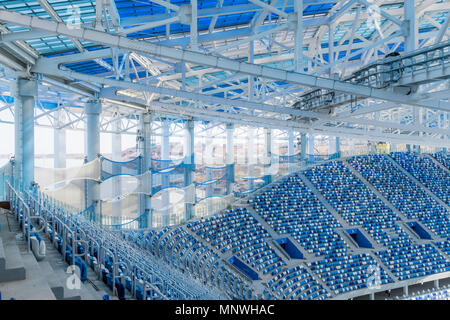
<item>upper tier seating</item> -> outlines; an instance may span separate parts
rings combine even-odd
[[[367,286],[367,275],[364,271],[370,266],[378,266],[371,256],[348,255],[346,245],[340,236],[333,230],[341,226],[328,210],[323,206],[312,192],[304,183],[298,175],[293,175],[254,198],[251,202],[258,213],[279,233],[290,233],[306,249],[317,256],[323,256],[325,258],[310,264],[312,270],[316,273],[338,294],[353,290],[361,289]],[[383,271],[381,280],[383,284],[394,281]]]
[[[368,155],[366,156],[353,157],[348,160],[355,168],[358,171],[395,207],[409,219],[413,219],[418,220],[438,235],[444,237],[448,237],[450,230],[450,221],[448,217],[448,213],[443,207],[399,169],[384,155]]]
[[[442,152],[438,152],[440,153],[435,153],[433,156],[435,159],[448,169],[450,170],[450,155]]]
[[[412,153],[401,153],[397,152],[395,153],[391,153],[392,158],[417,179],[448,205],[450,205],[450,173],[444,170],[428,157],[422,157]]]
[[[276,232],[280,234],[291,234],[308,252],[313,253],[317,256],[340,255],[345,254],[347,250],[346,245],[342,239],[333,229],[341,227],[340,223],[336,220],[304,183],[298,175],[293,175],[281,182],[272,186],[269,190],[255,196],[253,200],[248,200],[252,204],[257,213],[261,215]]]
[[[352,226],[362,226],[376,241],[385,246],[395,247],[409,244],[410,240],[408,236],[399,226],[396,222],[401,219],[358,178],[340,161],[333,161],[310,169],[305,171],[306,176],[343,218]]]

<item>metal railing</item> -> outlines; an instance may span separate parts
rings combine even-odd
[[[72,248],[72,259],[69,263],[75,264],[77,257],[85,263],[87,268],[90,264],[90,259],[97,262],[94,265],[94,271],[98,277],[102,276],[106,261],[111,261],[112,289],[114,296],[117,292],[116,279],[126,288],[126,279],[131,281],[131,295],[136,298],[137,288],[141,288],[144,299],[184,299],[215,298],[217,294],[194,280],[188,279],[180,272],[170,268],[155,257],[123,240],[117,232],[102,229],[101,227],[87,220],[81,215],[70,211],[60,206],[50,198],[36,189],[25,192],[18,191],[11,182],[7,181],[8,196],[12,210],[16,216],[17,220],[22,220],[22,230],[26,238],[28,250],[30,250],[30,232],[36,233],[45,232],[54,245],[60,238],[62,243],[62,260],[66,261],[66,250]],[[32,220],[38,220],[32,231],[29,225]]]

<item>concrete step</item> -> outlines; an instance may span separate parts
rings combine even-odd
[[[21,256],[20,251],[16,243],[15,233],[7,232],[2,232],[0,235],[0,283],[6,282],[13,281],[25,280],[26,276],[26,272]]]
[[[66,288],[66,284],[67,278],[71,275],[59,272],[60,270],[54,270],[48,261],[44,260],[38,262],[41,272],[42,277],[46,277],[45,278],[55,296],[56,300],[81,300],[81,296],[72,293]]]
[[[47,246],[46,259],[38,263],[49,266],[46,270],[52,270],[46,273],[47,280],[53,289],[54,288],[59,297],[63,297],[64,300],[72,300],[76,299],[87,300],[102,300],[103,296],[112,294],[108,287],[101,281],[96,279],[95,273],[88,266],[88,279],[90,280],[80,284],[80,287],[76,289],[69,289],[66,284],[71,274],[67,273],[68,264],[63,259],[61,254],[56,249],[50,241],[47,234],[42,233],[41,236],[44,240]],[[98,292],[92,285],[90,281],[92,281],[99,290]],[[60,286],[63,290],[63,295],[61,296],[61,291]]]
[[[54,300],[56,299],[45,278],[43,278],[41,270],[33,254],[33,253],[24,251],[20,253],[26,272],[26,279],[1,283],[0,284],[0,290],[2,293],[3,299],[7,299],[14,298],[18,300]]]

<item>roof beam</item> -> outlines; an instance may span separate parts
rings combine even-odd
[[[88,41],[111,47],[134,51],[203,66],[215,67],[234,72],[238,72],[253,76],[262,77],[279,81],[287,82],[304,86],[334,90],[361,97],[370,97],[383,100],[449,111],[450,107],[444,103],[424,102],[417,100],[413,100],[406,95],[390,92],[383,90],[350,83],[343,81],[325,78],[268,67],[245,62],[239,62],[228,58],[213,56],[199,52],[195,52],[146,42],[127,38],[81,27],[77,29],[70,28],[64,23],[45,20],[34,16],[33,17],[3,10],[0,10],[0,20],[9,23],[26,27],[33,29],[36,28],[51,32],[56,32],[63,35],[81,40]]]
[[[69,78],[77,79],[89,82],[96,82],[109,86],[111,88],[103,89],[102,92],[109,91],[118,91],[116,87],[160,94],[178,97],[189,100],[200,101],[206,104],[219,104],[225,106],[231,106],[276,113],[295,116],[314,118],[329,122],[340,121],[334,117],[309,111],[305,111],[289,108],[247,101],[226,99],[203,94],[189,92],[185,91],[147,85],[119,80],[109,79],[93,76],[85,75],[71,71],[53,70],[52,75]],[[394,123],[370,120],[362,118],[352,118],[348,117],[344,121],[348,123],[353,123],[361,125],[372,125],[387,128],[394,128],[406,130],[417,130],[432,134],[446,134],[446,131],[440,129],[411,126]],[[43,62],[35,67],[37,72],[45,73],[52,69],[48,67],[48,63]]]
[[[361,129],[333,127],[322,126],[317,128],[291,120],[282,120],[257,117],[247,115],[226,113],[210,110],[189,108],[178,105],[159,102],[154,101],[149,108],[155,112],[174,115],[180,117],[192,117],[197,119],[208,120],[230,123],[252,126],[260,126],[283,130],[289,129],[300,132],[306,132],[324,135],[341,136],[352,138],[360,139],[362,134],[370,140],[388,141],[398,143],[406,143],[423,144],[433,146],[450,146],[450,139],[443,139],[429,138],[425,136],[420,137],[415,135],[401,134],[383,133]],[[145,101],[137,98],[116,95],[112,92],[108,93],[104,92],[101,97],[114,102],[122,102],[124,106],[144,111],[147,109]]]

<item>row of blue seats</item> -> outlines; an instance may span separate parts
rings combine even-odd
[[[450,205],[450,173],[444,170],[428,157],[419,155],[414,153],[401,153],[397,152],[391,154],[395,161],[401,165],[405,169],[447,204]]]
[[[340,294],[354,290],[366,288],[376,284],[382,285],[394,282],[394,281],[379,265],[371,256],[365,253],[332,258],[328,258],[308,263],[308,265],[312,271],[319,275],[319,276],[336,294]],[[377,283],[372,283],[373,279]]]
[[[198,241],[182,227],[171,228],[167,227],[158,231],[154,230],[145,233],[141,232],[137,234],[131,231],[123,235],[126,239],[148,249],[154,254],[161,258],[171,265],[185,272],[186,271],[195,276],[199,276],[230,293],[241,298],[252,298],[252,292],[240,278],[226,268],[222,266],[215,282],[213,281],[216,269],[219,265],[219,255],[215,253],[210,247],[204,245]],[[208,279],[210,268],[212,276]]]
[[[278,274],[268,282],[268,287],[265,291],[266,298],[277,296],[284,299],[309,300],[322,300],[328,298],[327,290],[313,278],[305,268],[300,266],[296,266],[286,270]]]
[[[229,211],[222,215],[212,217],[202,220],[198,220],[186,225],[197,235],[201,237],[222,253],[225,253],[231,250],[234,253],[257,271],[261,271],[264,274],[275,271],[279,267],[286,264],[265,241],[271,235],[258,223],[254,217],[249,214],[245,208],[237,208]]]
[[[283,181],[274,185],[269,189],[249,200],[258,214],[262,216],[275,231],[279,234],[291,234],[308,252],[313,253],[317,256],[325,255],[330,255],[340,253],[345,254],[347,250],[346,245],[342,239],[334,230],[334,229],[342,226],[340,224],[307,187],[298,175],[294,175],[288,177]]]
[[[380,251],[376,253],[384,264],[388,267],[393,274],[401,280],[405,280],[417,277],[425,276],[437,273],[445,272],[450,270],[450,263],[441,255],[437,249],[430,244],[421,244],[417,245],[414,245]]]
[[[450,170],[450,155],[446,153],[442,152],[440,152],[432,155],[435,159],[448,169]]]
[[[446,237],[450,234],[450,221],[448,217],[448,212],[436,201],[405,174],[393,164],[391,160],[385,155],[367,155],[365,156],[353,157],[348,160],[355,168],[358,171],[396,208],[405,215],[407,219],[418,220],[439,236]]]
[[[410,240],[407,234],[395,223],[401,219],[357,177],[344,165],[342,161],[333,161],[312,168],[305,171],[305,175],[319,191],[323,194],[326,199],[346,221],[349,225],[356,226],[361,226],[379,243],[386,246],[400,246],[410,244]]]

